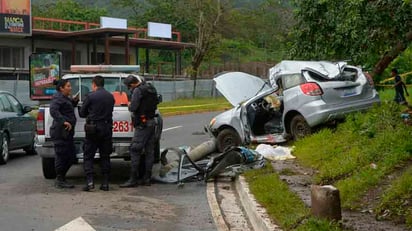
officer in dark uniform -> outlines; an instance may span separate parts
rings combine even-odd
[[[56,157],[55,160],[55,167],[56,175],[55,187],[60,188],[72,188],[75,186],[68,183],[65,177],[67,172],[75,160],[75,147],[73,138],[74,134],[74,129],[76,122],[76,118],[74,112],[74,108],[78,102],[78,97],[72,98],[70,97],[71,91],[71,83],[67,80],[64,79],[60,80],[54,81],[54,85],[56,85],[56,93],[54,94],[50,104],[50,114],[53,118],[53,122],[50,128],[50,133],[53,140]]]
[[[111,93],[104,89],[104,78],[101,76],[95,76],[92,80],[92,92],[88,94],[79,112],[80,117],[86,118],[85,130],[86,136],[84,146],[84,169],[86,177],[86,185],[83,189],[85,192],[94,189],[93,173],[94,175],[93,166],[93,162],[97,149],[99,150],[100,158],[100,165],[103,177],[102,183],[100,189],[105,191],[109,191],[110,158],[110,154],[112,153],[112,119],[113,109],[115,101],[113,96]]]
[[[132,91],[131,101],[129,106],[129,110],[132,114],[133,123],[135,129],[130,148],[131,162],[131,167],[130,178],[125,183],[120,185],[120,187],[136,187],[138,184],[140,162],[144,160],[144,175],[139,177],[143,179],[143,184],[147,186],[151,186],[151,174],[154,161],[155,123],[154,117],[158,102],[158,98],[156,90],[153,86],[143,80],[139,80],[136,76],[130,75],[124,80],[124,84]],[[143,154],[145,155],[143,159]]]

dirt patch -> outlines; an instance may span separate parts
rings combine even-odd
[[[371,207],[377,203],[377,199],[382,191],[382,187],[378,187],[366,194],[362,201],[360,209],[355,211],[343,210],[342,213],[342,223],[344,227],[350,230],[363,231],[384,231],[388,230],[395,231],[400,231],[411,230],[402,225],[398,225],[388,221],[377,221]],[[282,161],[271,162],[273,167],[283,181],[288,184],[290,190],[296,193],[308,207],[312,206],[310,201],[311,195],[310,187],[312,183],[312,178],[316,172],[312,169],[303,167],[295,160],[286,160]]]

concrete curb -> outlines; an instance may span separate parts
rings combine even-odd
[[[282,229],[278,226],[272,222],[267,214],[266,209],[256,202],[255,198],[250,192],[248,185],[243,176],[239,176],[236,180],[235,184],[236,190],[239,196],[239,199],[246,214],[254,230],[265,231],[282,231]]]
[[[229,229],[224,219],[219,205],[217,201],[216,195],[215,182],[208,182],[207,185],[207,197],[210,209],[211,209],[212,216],[215,223],[218,231],[229,231]]]

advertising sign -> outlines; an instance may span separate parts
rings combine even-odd
[[[0,0],[0,34],[14,35],[31,36],[31,0]]]
[[[123,29],[127,29],[127,19],[115,18],[109,17],[105,17],[101,16],[100,18],[100,22],[101,28],[110,28]]]
[[[148,36],[151,37],[169,38],[170,40],[172,37],[172,29],[171,24],[167,24],[151,22],[148,22]]]
[[[30,97],[32,100],[51,99],[53,95],[56,92],[55,85],[52,84],[54,80],[59,80],[61,77],[60,69],[61,70],[61,53],[34,53],[30,55]]]

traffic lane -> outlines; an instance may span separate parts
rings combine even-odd
[[[83,170],[80,164],[72,167],[67,176],[68,180],[77,186],[72,190],[60,190],[54,188],[54,181],[44,179],[41,170],[41,159],[37,156],[25,156],[23,152],[18,155],[14,155],[8,164],[0,167],[0,203],[3,207],[0,211],[0,224],[4,230],[53,230],[79,217],[84,219],[98,230],[125,230],[132,229],[161,230],[216,230],[207,200],[204,182],[187,183],[181,190],[174,184],[154,184],[150,187],[141,187],[129,189],[121,189],[117,186],[127,179],[131,163],[120,160],[112,161],[111,191],[107,192],[98,190],[94,192],[85,192],[79,191],[84,184]],[[202,113],[191,115],[167,117],[164,122],[164,129],[176,127],[175,129],[166,130],[162,136],[162,147],[174,147],[183,145],[195,146],[209,139],[208,135],[203,132],[203,126],[209,123],[210,119],[218,113]],[[97,176],[96,187],[100,183]],[[96,174],[100,169],[96,165]]]
[[[8,165],[1,166],[0,201],[1,206],[0,215],[0,224],[3,230],[53,230],[79,217],[84,219],[97,230],[128,230],[132,229],[155,230],[216,230],[210,211],[206,197],[204,182],[198,182],[187,184],[181,190],[174,184],[154,184],[150,187],[141,186],[136,188],[122,189],[117,186],[128,178],[130,163],[119,160],[112,161],[112,169],[111,190],[107,192],[97,190],[93,192],[84,192],[80,190],[84,183],[83,171],[81,165],[76,165],[71,168],[67,176],[68,180],[76,185],[75,189],[54,189],[54,181],[44,179],[41,173],[41,162],[39,157],[22,157]],[[99,173],[96,179],[96,187],[100,184]],[[95,171],[100,172],[97,164]]]
[[[160,143],[161,148],[175,147],[184,146],[190,146],[194,147],[210,139],[210,135],[204,131],[204,125],[208,125],[213,117],[221,113],[222,112],[207,112],[201,113],[176,116],[164,117],[162,137]]]

